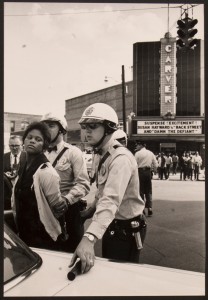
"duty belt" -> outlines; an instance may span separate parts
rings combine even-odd
[[[150,167],[142,167],[140,168],[138,169],[140,170],[150,170]]]
[[[131,233],[135,231],[141,230],[142,228],[146,227],[146,220],[145,216],[141,214],[141,215],[138,216],[131,219],[123,220],[118,219],[114,219],[109,226],[109,228],[108,229],[113,231],[120,230],[125,230],[127,232]],[[134,230],[132,227],[132,222],[134,222],[135,221],[139,223],[139,227],[138,225],[137,230]]]

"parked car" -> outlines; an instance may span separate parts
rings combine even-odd
[[[97,257],[94,266],[88,273],[77,275],[75,279],[68,276],[69,269],[68,266],[71,260],[72,254],[41,249],[29,248],[6,224],[4,227],[4,297],[12,296],[14,297],[25,296],[29,297],[34,296],[152,296],[205,295],[205,274],[201,273],[168,268],[144,264],[136,264],[124,262],[112,261]]]

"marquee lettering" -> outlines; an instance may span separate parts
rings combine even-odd
[[[165,93],[171,93],[171,86],[169,85],[165,85]]]
[[[166,52],[171,52],[171,45],[166,45],[165,48]]]
[[[171,63],[171,60],[169,56],[167,56],[165,63]]]
[[[172,97],[167,95],[165,95],[165,103],[171,103]]]
[[[169,84],[171,77],[170,75],[166,75],[166,79]]]
[[[171,73],[172,67],[171,65],[165,65],[165,73],[169,73],[167,72]]]

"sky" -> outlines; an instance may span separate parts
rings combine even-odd
[[[193,10],[190,4],[184,5],[177,3],[168,5],[167,3],[150,4],[134,3],[43,3],[4,2],[4,111],[9,112],[41,115],[50,111],[65,115],[65,100],[73,98],[121,83],[122,64],[124,65],[126,82],[132,80],[133,50],[133,44],[138,42],[153,41],[159,41],[168,30],[173,37],[177,37],[177,20],[183,18],[181,7],[189,9],[189,17],[199,20],[195,28],[199,29],[196,38],[204,39],[204,4],[193,4]]]

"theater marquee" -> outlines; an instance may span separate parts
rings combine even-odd
[[[166,120],[162,121],[137,121],[137,134],[202,134],[202,121],[200,120],[179,121],[172,120]]]

